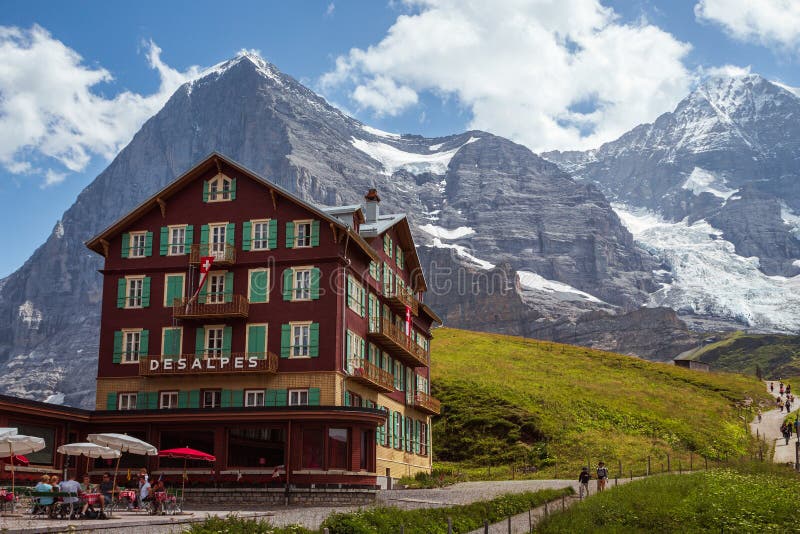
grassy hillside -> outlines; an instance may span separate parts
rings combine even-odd
[[[458,462],[462,467],[514,463],[536,465],[551,475],[554,462],[563,476],[572,475],[589,457],[593,465],[601,457],[614,468],[620,458],[624,469],[642,470],[649,454],[655,471],[670,453],[673,469],[680,460],[687,466],[689,453],[715,458],[746,454],[750,440],[736,403],[748,397],[769,402],[762,385],[753,378],[727,373],[701,373],[631,357],[583,348],[514,337],[443,328],[437,330],[432,348],[432,393],[444,402],[443,415],[434,423],[434,448],[437,461]]]
[[[712,365],[714,369],[738,372],[752,375],[756,375],[756,365],[760,368],[763,376],[768,379],[777,379],[781,377],[789,377],[800,376],[800,336],[768,334],[761,335],[736,332],[717,342],[707,345],[693,354],[692,358]]]

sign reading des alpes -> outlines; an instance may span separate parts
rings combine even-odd
[[[222,356],[217,358],[201,358],[184,356],[172,358],[164,358],[160,357],[146,359],[141,362],[141,370],[143,374],[153,375],[162,374],[187,374],[210,373],[249,372],[259,371],[268,372],[274,372],[277,363],[269,352],[266,358],[261,358],[245,355]]]

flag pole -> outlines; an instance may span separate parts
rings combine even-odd
[[[9,446],[11,455],[10,458],[11,463],[12,485],[12,513],[16,513],[16,503],[17,497],[15,491],[15,475],[14,456],[13,445],[9,440]]]

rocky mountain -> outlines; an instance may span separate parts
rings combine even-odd
[[[791,90],[753,74],[735,76],[716,76],[709,78],[678,104],[674,111],[662,115],[651,124],[640,125],[614,141],[587,152],[553,152],[542,155],[579,179],[597,184],[610,199],[639,244],[665,261],[673,278],[650,297],[649,305],[664,305],[680,311],[689,321],[708,315],[758,330],[799,332],[800,297],[800,133],[800,98]]]
[[[89,407],[93,406],[99,317],[101,259],[83,247],[84,242],[214,150],[225,154],[303,198],[327,205],[358,202],[369,187],[379,188],[385,209],[409,212],[431,288],[428,303],[443,314],[448,324],[558,339],[567,338],[592,345],[595,341],[594,319],[613,329],[618,316],[626,325],[652,313],[654,328],[614,347],[643,354],[672,352],[676,329],[663,310],[637,310],[669,275],[653,275],[665,267],[654,255],[638,246],[601,191],[588,181],[576,182],[564,170],[510,141],[478,130],[436,139],[380,132],[344,115],[308,89],[256,56],[243,55],[207,71],[202,77],[181,87],[159,113],[146,122],[130,143],[83,192],[55,226],[51,236],[20,269],[0,283],[0,390],[7,393]],[[661,335],[660,323],[668,324],[659,344],[651,341]],[[606,332],[597,343],[610,344]]]

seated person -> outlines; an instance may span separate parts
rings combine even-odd
[[[144,476],[140,475],[139,482],[139,494],[140,506],[151,499],[150,495],[151,489],[151,485]]]
[[[88,475],[84,475],[83,482],[80,486],[82,491],[86,493],[91,493],[93,494],[98,493],[98,486],[91,483],[90,476]],[[94,507],[87,502],[85,502],[82,509],[81,513],[85,516],[88,509],[90,508],[94,511]],[[104,510],[105,502],[105,497],[101,494],[98,501],[100,505],[101,514]]]
[[[166,493],[166,488],[163,481],[159,478],[152,486],[150,492],[151,495],[155,496],[156,493]],[[163,501],[157,501],[157,511],[163,511]]]
[[[60,479],[58,475],[51,475],[50,478],[50,483],[53,492],[57,492],[61,491],[60,488]]]
[[[34,491],[38,493],[52,493],[53,489],[52,485],[50,483],[50,475],[42,475],[38,484],[34,487]],[[54,501],[53,497],[38,497],[34,513],[36,512],[38,508],[43,508],[49,512],[52,507]]]
[[[102,480],[99,486],[99,490],[103,497],[101,503],[103,505],[106,503],[111,503],[113,500],[113,489],[114,484],[111,478],[111,473],[105,472],[102,476]]]
[[[65,493],[72,493],[76,496],[69,496],[62,498],[62,503],[67,506],[61,510],[64,514],[69,513],[74,515],[77,514],[77,504],[79,500],[77,495],[81,490],[81,486],[75,479],[74,475],[70,475],[68,479],[60,484],[60,490]],[[62,511],[67,507],[68,512]]]

